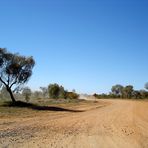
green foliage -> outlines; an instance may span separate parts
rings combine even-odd
[[[137,99],[141,99],[142,98],[140,92],[141,91],[137,91],[135,89],[132,93],[132,98]]]
[[[49,97],[55,99],[61,98],[65,98],[66,94],[63,86],[59,86],[59,85],[55,83],[56,84],[50,84],[48,87]]]
[[[141,90],[139,91],[142,99],[143,98],[145,98],[143,99],[148,98],[148,92],[144,90]]]
[[[1,87],[5,86],[10,95],[13,102],[15,102],[15,99],[12,92],[19,91],[22,86],[27,82],[32,74],[32,68],[34,67],[35,63],[34,59],[32,57],[28,57],[22,56],[18,54],[14,54],[9,52],[5,49],[4,48],[0,48],[0,77]]]
[[[60,86],[59,89],[59,96],[57,97],[62,98],[66,98],[66,91],[65,91],[63,86]]]
[[[78,99],[79,95],[75,92],[69,92],[65,90],[63,86],[59,86],[59,85],[55,83],[56,84],[50,84],[48,87],[49,97],[55,99]]]
[[[109,94],[96,94],[96,92],[93,96],[99,99],[106,98],[116,98],[131,99],[147,99],[148,97],[148,91],[144,90],[134,90],[133,86],[132,85],[128,85],[124,87],[124,86],[118,84],[113,86],[112,86],[111,90],[113,91]],[[146,83],[145,86],[145,88],[148,88],[148,83]]]
[[[66,98],[69,99],[78,99],[79,95],[77,93],[73,92],[66,92]]]
[[[128,99],[132,98],[132,94],[134,90],[132,85],[127,85],[129,86],[125,86],[123,89],[122,95],[124,98],[128,98]]]
[[[113,94],[119,97],[122,95],[123,89],[124,87],[121,85],[118,84],[114,86],[113,85],[111,90]]]
[[[132,85],[128,85],[124,87],[124,86],[118,84],[114,86],[113,86],[111,90],[112,90],[112,95],[114,95],[119,98],[132,98],[133,95],[138,95],[138,92],[134,92],[133,86]]]
[[[105,93],[101,94],[96,94],[96,92],[93,96],[98,99],[105,99],[116,98],[120,98],[116,95],[111,93],[109,94],[103,94]]]

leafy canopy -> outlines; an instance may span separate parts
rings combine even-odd
[[[16,91],[18,91],[21,87],[22,86],[27,82],[32,74],[32,68],[34,67],[35,63],[33,57],[28,57],[22,56],[16,53],[16,54],[11,53],[9,52],[4,48],[0,48],[0,77],[1,87],[4,86],[6,87],[8,91],[12,91],[13,88],[13,92]]]

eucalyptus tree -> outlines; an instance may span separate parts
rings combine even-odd
[[[124,87],[123,90],[123,97],[126,98],[131,98],[132,96],[132,94],[134,90],[132,85],[128,85]]]
[[[111,87],[113,88],[111,90],[114,95],[118,96],[122,96],[123,89],[124,87],[122,85],[118,84]]]
[[[55,83],[56,84],[50,84],[48,87],[48,89],[49,97],[55,99],[61,98],[65,98],[66,96],[66,92],[63,86],[59,86],[59,85]]]
[[[4,48],[0,48],[0,77],[1,87],[5,86],[7,90],[10,95],[12,102],[14,102],[16,101],[13,94],[15,91],[19,91],[25,83],[27,83],[32,74],[32,70],[35,64],[33,57],[27,57],[20,55],[17,53],[13,53],[9,52]]]

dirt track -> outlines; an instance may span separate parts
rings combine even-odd
[[[23,118],[20,121],[20,118],[10,119],[0,119],[0,147],[25,147],[62,148],[148,148],[148,101],[140,101],[118,100],[100,100],[99,102],[92,105],[83,105],[78,107],[77,110],[83,110],[83,112],[64,112],[52,113],[52,114],[48,112],[40,113],[33,117]]]

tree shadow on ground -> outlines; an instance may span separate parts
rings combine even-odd
[[[16,107],[21,108],[27,108],[35,110],[44,111],[56,111],[63,112],[61,111],[66,112],[84,112],[81,110],[76,110],[68,109],[60,107],[50,106],[42,106],[30,103],[22,102],[23,101],[18,101],[14,103],[12,102],[6,102],[2,105],[0,106],[7,107],[13,107],[18,108]]]

